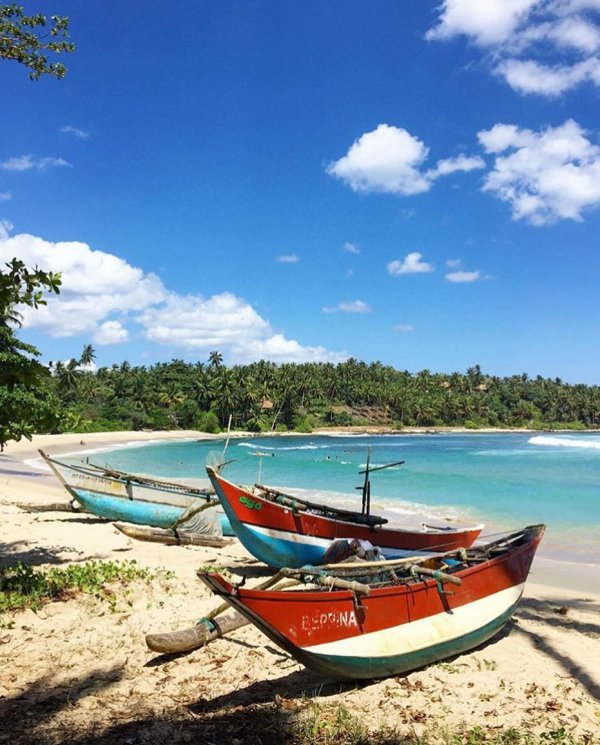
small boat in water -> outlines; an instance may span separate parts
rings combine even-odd
[[[199,488],[124,472],[90,464],[71,464],[56,459],[39,450],[40,455],[63,484],[71,496],[87,511],[109,520],[120,521],[157,528],[178,529],[206,535],[234,535],[228,519],[211,490]]]
[[[270,639],[307,667],[324,676],[351,679],[368,679],[396,675],[475,648],[499,632],[513,614],[521,597],[534,556],[545,530],[544,525],[534,525],[479,547],[459,550],[428,558],[344,564],[281,570],[268,584],[271,589],[247,588],[233,585],[217,573],[198,573],[203,582],[255,625]],[[283,581],[289,586],[285,590],[276,588]],[[290,588],[290,578],[295,579],[299,585]]]
[[[404,557],[410,552],[440,552],[470,546],[480,534],[483,525],[461,528],[424,526],[420,529],[389,528],[384,526],[388,521],[384,518],[362,512],[354,512],[303,500],[265,486],[243,487],[224,479],[215,468],[207,465],[207,473],[235,533],[247,550],[261,561],[274,567],[299,567],[309,564],[322,564],[334,541],[341,539],[357,539],[370,542],[386,558]]]

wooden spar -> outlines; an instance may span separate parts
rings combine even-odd
[[[114,522],[115,527],[127,536],[138,540],[161,543],[169,545],[195,545],[219,548],[227,546],[233,543],[231,539],[220,537],[199,534],[188,531],[178,531],[170,529],[155,528],[130,524],[121,522]]]
[[[160,653],[180,653],[192,651],[206,645],[216,639],[220,638],[233,631],[248,624],[248,620],[236,611],[220,618],[208,619],[201,619],[195,626],[175,632],[169,632],[145,635],[145,641],[150,650]]]
[[[372,473],[381,470],[392,467],[405,464],[405,460],[395,462],[374,467],[370,467],[368,471],[359,471],[359,474],[368,473],[368,472]]]
[[[326,575],[322,575],[317,572],[313,573],[309,571],[289,569],[282,569],[279,574],[292,578],[302,576],[310,578],[311,583],[334,589],[345,589],[360,594],[368,595],[370,592],[370,586],[359,582],[345,580],[334,576]]]
[[[396,559],[385,559],[373,561],[366,561],[346,562],[334,564],[326,564],[315,567],[315,571],[355,570],[365,568],[391,568],[411,564],[418,564],[425,561],[433,559],[437,560],[452,556],[459,556],[459,560],[467,560],[466,549],[459,548],[451,551],[440,553],[433,553],[429,555],[414,555]]]
[[[369,470],[370,462],[371,448],[368,448],[367,459],[365,472],[365,478],[364,483],[362,489],[362,515],[369,514],[369,509],[367,505],[370,501],[370,491]]]
[[[210,499],[203,504],[199,505],[190,504],[186,510],[182,514],[170,527],[171,530],[176,530],[181,525],[196,515],[212,507],[219,505],[219,500],[215,498],[216,499]]]
[[[128,480],[133,483],[137,483],[152,486],[164,487],[173,490],[193,494],[206,499],[215,494],[214,490],[207,487],[203,488],[188,486],[180,483],[157,479],[136,474],[132,474],[105,466],[102,466],[88,462],[87,467],[95,470],[108,477]],[[53,462],[53,458],[49,456],[40,448],[38,451],[42,457],[48,464],[56,474],[61,481],[64,481],[52,466]],[[79,472],[82,468],[76,464],[60,464]]]
[[[71,502],[64,502],[44,504],[36,504],[15,502],[14,505],[24,511],[30,513],[53,512],[66,512],[91,514],[82,507],[75,508]]]
[[[338,516],[340,520],[346,519],[352,523],[353,517],[355,521],[361,521],[365,516],[358,512],[312,502],[308,502],[272,488],[259,484],[255,484],[254,488],[263,493],[265,499],[271,499],[276,496],[278,504],[300,511],[318,510],[333,516]],[[388,522],[386,518],[368,515],[368,524],[384,524]]]
[[[431,569],[422,566],[414,565],[410,567],[411,574],[414,576],[422,576],[431,577],[443,583],[447,582],[459,586],[462,584],[462,580],[458,577],[449,574],[442,571]]]
[[[405,464],[404,460],[374,467],[370,467],[371,448],[368,448],[367,460],[365,470],[359,472],[359,474],[365,474],[364,484],[356,489],[362,489],[362,514],[369,516],[370,514],[371,492],[371,488],[369,476],[371,473],[395,466]]]

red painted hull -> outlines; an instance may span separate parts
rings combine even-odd
[[[461,586],[444,585],[445,593],[434,579],[376,589],[359,599],[351,590],[333,590],[268,591],[234,587],[216,573],[202,577],[216,594],[223,596],[273,640],[305,664],[319,672],[344,677],[377,677],[397,673],[476,646],[494,634],[505,624],[519,599],[536,551],[544,532],[544,526],[534,526],[518,533],[520,542],[495,558],[480,561],[451,573],[462,581]],[[483,556],[478,548],[469,553]]]
[[[213,472],[210,476],[220,499],[224,497],[239,521],[245,524],[299,535],[325,539],[331,541],[341,538],[356,538],[370,541],[373,545],[383,548],[424,551],[447,551],[471,546],[482,530],[482,525],[457,530],[415,530],[390,528],[377,525],[372,527],[303,511],[297,511],[260,497],[237,485],[230,482]]]

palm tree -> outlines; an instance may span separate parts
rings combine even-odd
[[[90,344],[84,345],[84,346],[79,362],[80,365],[84,367],[90,367],[96,358],[95,348]]]
[[[215,350],[210,353],[209,358],[209,364],[213,367],[220,367],[223,362],[223,356],[219,352]]]

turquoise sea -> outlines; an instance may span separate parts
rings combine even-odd
[[[251,437],[229,441],[225,457],[230,461],[223,474],[231,480],[246,483],[259,481],[273,486],[290,488],[316,500],[360,508],[362,476],[357,473],[364,467],[370,449],[372,466],[403,460],[406,464],[374,473],[371,478],[372,512],[386,515],[391,521],[410,525],[447,519],[460,522],[485,522],[485,534],[544,521],[549,528],[541,553],[557,559],[600,564],[600,434],[527,433],[495,434],[451,434]],[[89,460],[133,472],[139,472],[176,480],[205,479],[204,464],[220,457],[226,440],[214,441],[173,441],[123,447],[90,455]]]

